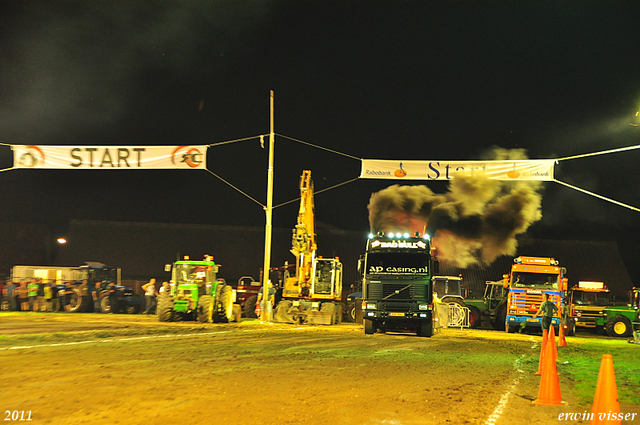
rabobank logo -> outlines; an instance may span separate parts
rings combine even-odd
[[[44,153],[38,146],[32,145],[25,145],[25,152],[20,155],[19,160],[19,165],[23,167],[34,168],[43,165],[45,161],[45,157]]]
[[[407,173],[403,168],[403,166],[402,161],[399,165],[400,168],[395,171],[394,174],[396,177],[401,178],[405,177],[407,174]]]
[[[362,175],[374,178],[401,178],[406,177],[408,173],[403,167],[403,162],[399,163],[399,168],[394,171],[389,170],[392,167],[382,166],[387,169],[377,169],[373,167],[371,168],[365,168]]]
[[[200,166],[204,161],[204,154],[197,148],[189,146],[178,146],[173,152],[171,156],[172,163],[177,167],[181,167],[186,166],[190,168],[196,168]]]

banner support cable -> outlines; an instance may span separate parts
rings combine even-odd
[[[571,188],[598,198],[618,205],[635,211],[640,212],[640,209],[620,202],[589,191],[569,184],[556,179],[554,181],[567,187]]]

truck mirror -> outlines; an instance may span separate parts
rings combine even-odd
[[[362,258],[359,258],[358,260],[357,267],[357,271],[362,274]]]
[[[503,286],[504,288],[508,288],[509,284],[509,276],[508,274],[504,274],[503,277]]]
[[[172,267],[172,265],[170,264],[165,264],[164,271],[166,272],[170,272]]]
[[[562,291],[567,291],[568,283],[568,278],[562,278]]]

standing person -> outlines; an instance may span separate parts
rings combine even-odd
[[[94,312],[99,312],[101,311],[100,306],[100,295],[102,283],[103,282],[100,281],[96,282],[95,287],[91,294],[93,300],[94,306]]]
[[[535,317],[542,313],[542,317],[541,324],[542,330],[548,330],[552,322],[553,315],[558,311],[558,307],[553,303],[549,301],[549,294],[544,292],[543,297],[543,301],[534,316]]]
[[[54,281],[51,286],[50,288],[52,295],[52,312],[58,312],[60,309],[60,302],[58,296],[58,289],[57,281]]]
[[[257,303],[263,311],[267,312],[268,321],[272,321],[272,314],[273,308],[275,301],[275,290],[271,281],[272,280],[267,280],[268,296],[268,302],[264,302],[261,304],[262,299],[264,290],[261,290],[258,294]]]
[[[8,306],[8,301],[5,294],[6,283],[2,282],[0,282],[0,305],[6,301]]]
[[[37,301],[39,289],[39,285],[35,279],[31,279],[27,286],[28,292],[28,298],[29,310],[33,311],[37,311],[38,303]]]
[[[81,288],[81,292],[83,299],[93,300],[93,294],[95,290],[95,283],[87,279],[84,279]],[[95,303],[88,302],[90,303],[86,307],[88,312],[94,312]]]
[[[45,284],[41,278],[39,278],[35,281],[38,285],[37,301],[37,305],[35,307],[34,311],[41,311],[41,312],[46,310],[46,305],[44,297],[45,293],[44,294]]]
[[[58,290],[58,296],[60,308],[60,311],[66,311],[66,306],[67,302],[66,295],[66,289],[69,285],[69,282],[64,282],[64,287]]]
[[[17,306],[16,297],[17,293],[16,290],[17,286],[11,281],[9,281],[5,287],[3,293],[9,302],[9,311],[16,311],[18,310]]]
[[[158,294],[155,287],[156,283],[156,279],[152,278],[148,283],[142,285],[142,288],[145,292],[145,302],[146,306],[144,314],[152,314],[154,309],[156,305],[155,299]]]
[[[110,310],[109,313],[117,313],[118,311],[118,305],[116,287],[115,282],[110,282],[107,288],[107,292],[109,299]]]
[[[23,311],[29,311],[29,303],[27,281],[22,281],[19,288],[17,289],[18,293],[18,301],[20,305],[20,310]]]
[[[44,300],[46,307],[46,312],[52,312],[52,288],[55,284],[50,282],[45,285],[43,289],[44,295]]]

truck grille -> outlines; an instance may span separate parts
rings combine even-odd
[[[422,284],[400,283],[370,283],[368,286],[368,298],[373,299],[383,299],[393,301],[398,300],[426,299],[427,289],[427,285]]]

